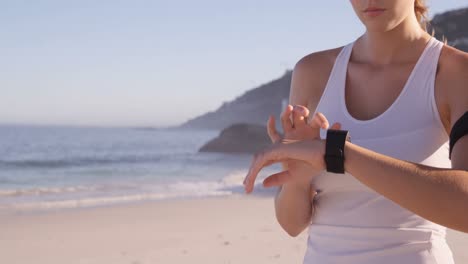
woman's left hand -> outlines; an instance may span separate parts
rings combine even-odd
[[[252,193],[256,178],[261,169],[272,164],[289,160],[297,160],[305,162],[318,171],[326,168],[324,157],[325,149],[325,141],[321,139],[288,140],[287,140],[286,138],[275,143],[255,154],[249,170],[245,178],[244,183],[245,193]],[[263,182],[263,186],[268,187],[279,186],[291,180],[294,175],[290,174],[288,170],[268,176]]]

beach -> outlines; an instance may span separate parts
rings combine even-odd
[[[275,218],[272,197],[235,195],[224,197],[154,201],[101,207],[35,212],[0,212],[0,239],[1,263],[17,264],[34,263],[40,264],[69,263],[111,263],[115,264],[178,263],[258,263],[301,263],[306,248],[307,234],[306,230],[297,237],[291,237],[280,227]],[[456,263],[468,263],[468,234],[448,230],[448,241],[454,253]]]

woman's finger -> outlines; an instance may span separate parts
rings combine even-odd
[[[311,121],[309,122],[311,127],[319,129],[321,128],[324,129],[328,129],[329,125],[329,123],[327,119],[322,113],[318,112],[313,116],[313,117]]]
[[[281,136],[279,134],[276,129],[276,126],[274,116],[272,116],[270,115],[268,120],[267,127],[267,132],[270,138],[273,143],[278,142],[280,139],[281,141]]]
[[[291,160],[296,160],[303,161],[310,164],[313,168],[324,168],[322,153],[322,142],[318,140],[281,140],[281,141],[273,144],[267,147],[263,150],[255,154],[248,172],[244,181],[244,186],[246,193],[252,192],[257,175],[265,166],[280,162]]]
[[[278,154],[282,151],[278,151],[278,149],[286,145],[275,144],[270,147],[262,151],[255,154],[248,172],[245,178],[244,182],[244,186],[246,193],[252,192],[256,178],[261,169],[267,165],[265,164],[272,164],[281,161],[281,155]]]
[[[246,193],[252,192],[256,178],[259,173],[265,166],[284,161],[291,159],[304,160],[304,158],[307,154],[297,150],[297,145],[302,143],[299,141],[294,141],[290,143],[283,143],[279,142],[271,145],[264,150],[255,154],[248,172],[246,176],[244,181],[244,185]]]
[[[267,187],[280,186],[290,180],[292,176],[288,170],[287,170],[285,171],[284,171],[271,175],[264,179],[263,184],[264,187]]]
[[[295,105],[293,111],[292,111],[294,127],[297,128],[297,126],[305,125],[310,111],[305,107],[301,105]]]
[[[337,122],[333,124],[330,129],[334,129],[337,130],[341,129],[341,124],[338,122]]]
[[[291,132],[293,127],[293,126],[292,122],[290,118],[292,109],[293,108],[292,106],[288,104],[281,116],[282,127],[285,134]]]

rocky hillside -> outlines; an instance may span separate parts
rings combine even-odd
[[[201,152],[213,152],[236,153],[254,153],[272,144],[271,141],[267,133],[266,134],[267,129],[265,125],[247,124],[239,123],[230,126],[224,129],[220,132],[219,136],[209,141],[198,150]]]
[[[275,114],[277,119],[281,113],[282,99],[289,99],[289,91],[292,71],[287,71],[283,76],[277,79],[246,92],[232,101],[223,104],[220,108],[213,112],[209,112],[188,121],[181,125],[180,128],[209,129],[216,129],[220,130],[234,123],[245,123],[266,125],[269,114]]]
[[[269,115],[273,113],[278,121],[281,110],[283,99],[288,99],[291,79],[291,71],[287,71],[282,77],[248,91],[231,101],[223,104],[219,109],[194,118],[177,127],[178,128],[209,129],[214,129],[221,130],[224,128],[236,123],[248,123],[265,125]],[[434,28],[435,36],[441,41],[444,35],[448,39],[448,44],[460,49],[468,52],[468,7],[461,9],[455,10],[435,15],[429,28],[430,33]],[[278,130],[280,128],[277,121]]]
[[[435,35],[440,41],[444,37],[448,40],[448,44],[461,50],[468,52],[468,7],[447,12],[440,14],[434,16],[430,23],[429,32],[432,32],[432,29],[434,29]]]

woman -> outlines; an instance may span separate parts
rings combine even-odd
[[[427,8],[420,0],[384,0],[380,1],[350,0],[355,12],[366,28],[366,32],[356,40],[343,47],[310,54],[299,61],[293,71],[289,104],[281,117],[284,136],[278,135],[272,116],[268,122],[268,132],[274,144],[255,155],[244,182],[246,193],[252,192],[256,176],[262,168],[280,161],[285,170],[267,177],[263,182],[265,187],[280,186],[275,201],[276,216],[280,225],[293,237],[308,227],[309,237],[304,263],[453,263],[452,254],[445,240],[446,227],[468,232],[468,157],[464,155],[468,147],[468,135],[461,136],[449,150],[449,138],[456,122],[466,120],[468,105],[468,54],[443,44],[426,32],[423,21]],[[330,128],[349,131],[352,139],[344,143],[344,174],[328,172],[325,158],[326,136],[329,120],[335,124]]]

